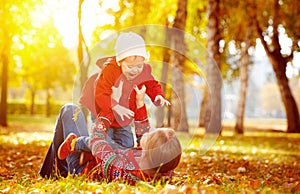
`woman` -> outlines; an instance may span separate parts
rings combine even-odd
[[[92,129],[90,147],[94,158],[90,157],[86,160],[82,159],[80,163],[80,155],[89,155],[83,152],[88,145],[78,145],[78,141],[76,141],[76,148],[79,147],[83,148],[78,150],[67,155],[66,159],[60,160],[57,156],[58,147],[62,144],[71,146],[72,141],[60,140],[53,141],[50,153],[48,152],[40,172],[43,177],[49,177],[54,174],[65,176],[69,173],[74,174],[88,174],[100,179],[106,179],[110,181],[115,180],[121,180],[133,184],[138,180],[149,181],[159,178],[165,175],[170,176],[179,163],[181,155],[181,147],[180,143],[172,129],[155,129],[143,135],[140,142],[141,149],[132,149],[128,150],[118,149],[114,150],[107,140],[106,135],[107,130],[104,124],[100,121],[95,121],[95,125]],[[73,138],[82,138],[81,136],[88,138],[88,132],[85,126],[81,126],[85,123],[83,115],[76,105],[66,105],[62,110],[56,125],[55,135],[64,133],[64,137],[68,137],[69,134],[74,133]],[[140,89],[135,86],[136,96],[136,103],[138,110],[137,114],[139,117],[135,122],[136,130],[142,130],[149,129],[149,125],[146,108],[144,102],[144,97],[146,89],[144,86]],[[66,124],[72,121],[77,126],[65,128]],[[47,164],[48,158],[55,158],[53,163]],[[139,118],[144,118],[142,121]]]

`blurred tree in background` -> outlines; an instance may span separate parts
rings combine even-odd
[[[41,92],[45,93],[44,101],[49,111],[51,102],[58,101],[59,97],[51,98],[61,88],[66,91],[70,90],[76,72],[80,72],[81,80],[80,88],[88,75],[91,65],[95,64],[95,59],[87,60],[86,55],[90,54],[99,57],[112,54],[114,42],[105,40],[113,33],[117,34],[121,30],[128,30],[135,29],[145,38],[146,42],[164,42],[166,46],[148,46],[151,53],[151,60],[158,62],[152,72],[164,83],[166,97],[170,99],[175,84],[171,82],[174,77],[169,64],[175,64],[179,57],[170,57],[174,54],[171,45],[171,35],[166,31],[158,32],[151,28],[146,28],[147,25],[159,25],[171,28],[176,22],[176,11],[183,8],[181,0],[168,0],[158,3],[154,0],[144,1],[131,0],[96,1],[98,8],[105,12],[94,16],[93,20],[88,21],[84,18],[92,15],[92,9],[86,7],[91,1],[78,1],[75,7],[70,3],[59,0],[48,2],[37,0],[16,1],[6,0],[0,4],[0,14],[1,90],[0,125],[7,125],[7,99],[9,88],[23,87],[30,95],[31,113],[34,114],[34,107],[36,100],[36,95]],[[206,75],[204,69],[199,70],[199,66],[211,68],[211,63],[215,63],[220,69],[223,82],[229,83],[239,79],[241,84],[239,96],[239,102],[236,106],[236,132],[243,133],[243,120],[247,111],[247,96],[254,93],[249,91],[248,83],[252,83],[248,76],[256,58],[255,53],[258,44],[262,44],[274,72],[287,120],[287,132],[300,132],[299,112],[297,106],[297,93],[290,88],[298,88],[300,70],[295,57],[299,55],[300,27],[300,2],[289,0],[247,0],[243,1],[233,0],[208,1],[190,0],[186,3],[186,24],[179,28],[184,31],[183,41],[190,41],[186,48],[186,60],[180,62],[181,71],[185,74],[181,82],[188,83],[194,82],[192,76],[198,76],[206,80],[198,87],[201,103],[199,125],[204,126],[204,118],[210,114],[205,114],[205,106],[212,98],[218,102],[216,108],[220,109],[223,97],[213,96],[205,86],[205,81],[212,80],[216,84],[214,90],[218,95],[222,85],[209,72],[214,71],[213,67]],[[68,32],[76,35],[73,41],[73,47],[66,48],[62,41],[69,35],[63,34],[57,27],[58,20],[64,19],[64,13],[58,18],[52,17],[57,8],[51,5],[62,5],[66,6],[56,12],[70,10],[74,13],[64,25],[69,28]],[[157,122],[159,126],[170,125],[170,120],[174,118],[170,109],[165,109],[160,112],[168,111],[167,123],[163,123],[164,117],[160,116],[161,120]],[[198,49],[196,44],[192,44],[187,35],[192,35],[194,41],[204,46],[207,50]],[[86,33],[86,28],[96,21],[100,25],[95,25],[92,34]],[[219,2],[219,8],[211,15],[211,3]],[[289,83],[291,78],[286,73],[288,68],[293,69],[293,83]],[[210,62],[204,55],[212,55],[214,60]],[[75,31],[71,26],[77,26]],[[214,16],[213,20],[208,16]],[[111,7],[106,5],[111,3]]]
[[[25,29],[29,29],[32,28],[32,22],[27,18],[30,18],[30,13],[23,10],[32,10],[37,5],[41,3],[41,1],[13,1],[7,0],[1,3],[0,12],[1,18],[0,16],[1,29],[0,27],[1,42],[1,46],[0,50],[1,54],[1,63],[2,67],[1,78],[1,96],[0,119],[0,124],[7,127],[7,94],[9,78],[10,72],[14,72],[13,71],[15,64],[13,61],[13,53],[14,53],[13,49],[14,40],[18,37],[22,37]]]
[[[35,97],[38,90],[43,90],[46,94],[45,104],[46,104],[47,115],[50,115],[51,92],[59,86],[66,89],[72,85],[74,74],[76,70],[70,59],[69,52],[62,44],[62,36],[54,25],[53,18],[43,12],[43,2],[38,0],[18,1],[8,1],[1,3],[1,24],[0,28],[1,36],[1,58],[2,72],[1,81],[2,85],[1,92],[1,125],[7,126],[7,96],[8,86],[12,84],[15,86],[20,85],[24,86],[23,82],[30,92],[31,100],[31,106],[30,113],[34,114]]]
[[[287,66],[293,59],[295,52],[300,51],[300,20],[300,2],[296,1],[286,0],[282,1],[278,0],[269,0],[267,1],[260,1],[256,8],[256,15],[255,22],[257,34],[272,65],[276,77],[280,92],[282,101],[284,105],[287,118],[287,132],[300,132],[300,123],[299,112],[293,95],[291,91],[286,73]],[[288,51],[285,51],[284,45],[280,41],[280,37],[284,34],[289,37],[291,41]]]

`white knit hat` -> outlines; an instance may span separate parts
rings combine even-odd
[[[128,32],[130,33],[121,33],[117,39],[115,48],[116,56],[116,60],[117,62],[120,61],[125,58],[131,56],[140,56],[144,57],[146,61],[149,59],[149,55],[146,51],[145,43],[143,38],[139,35],[133,32]]]

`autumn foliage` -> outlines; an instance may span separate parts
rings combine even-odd
[[[84,177],[74,177],[60,178],[57,180],[45,180],[38,175],[38,172],[51,140],[53,130],[51,129],[54,124],[52,121],[47,124],[34,123],[32,120],[32,123],[21,124],[17,122],[12,123],[9,128],[1,128],[0,145],[0,193],[7,193],[109,193],[113,192],[126,193],[203,193],[300,193],[300,146],[299,148],[300,137],[298,134],[250,132],[243,136],[220,136],[210,150],[204,154],[200,154],[199,148],[204,139],[202,135],[190,137],[183,133],[178,134],[184,145],[184,149],[181,162],[175,172],[173,181],[166,183],[162,182],[154,183],[148,183],[140,182],[135,187],[119,182],[107,183],[106,181],[98,182],[89,180]]]

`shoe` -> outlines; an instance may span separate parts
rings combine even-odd
[[[57,154],[59,159],[62,160],[66,159],[66,158],[69,154],[74,153],[74,150],[71,150],[71,144],[73,139],[78,138],[78,136],[73,133],[70,133],[66,138],[63,143],[62,143],[58,149]]]
[[[81,165],[85,164],[85,163],[90,161],[95,160],[95,159],[91,152],[81,152],[79,163]]]

